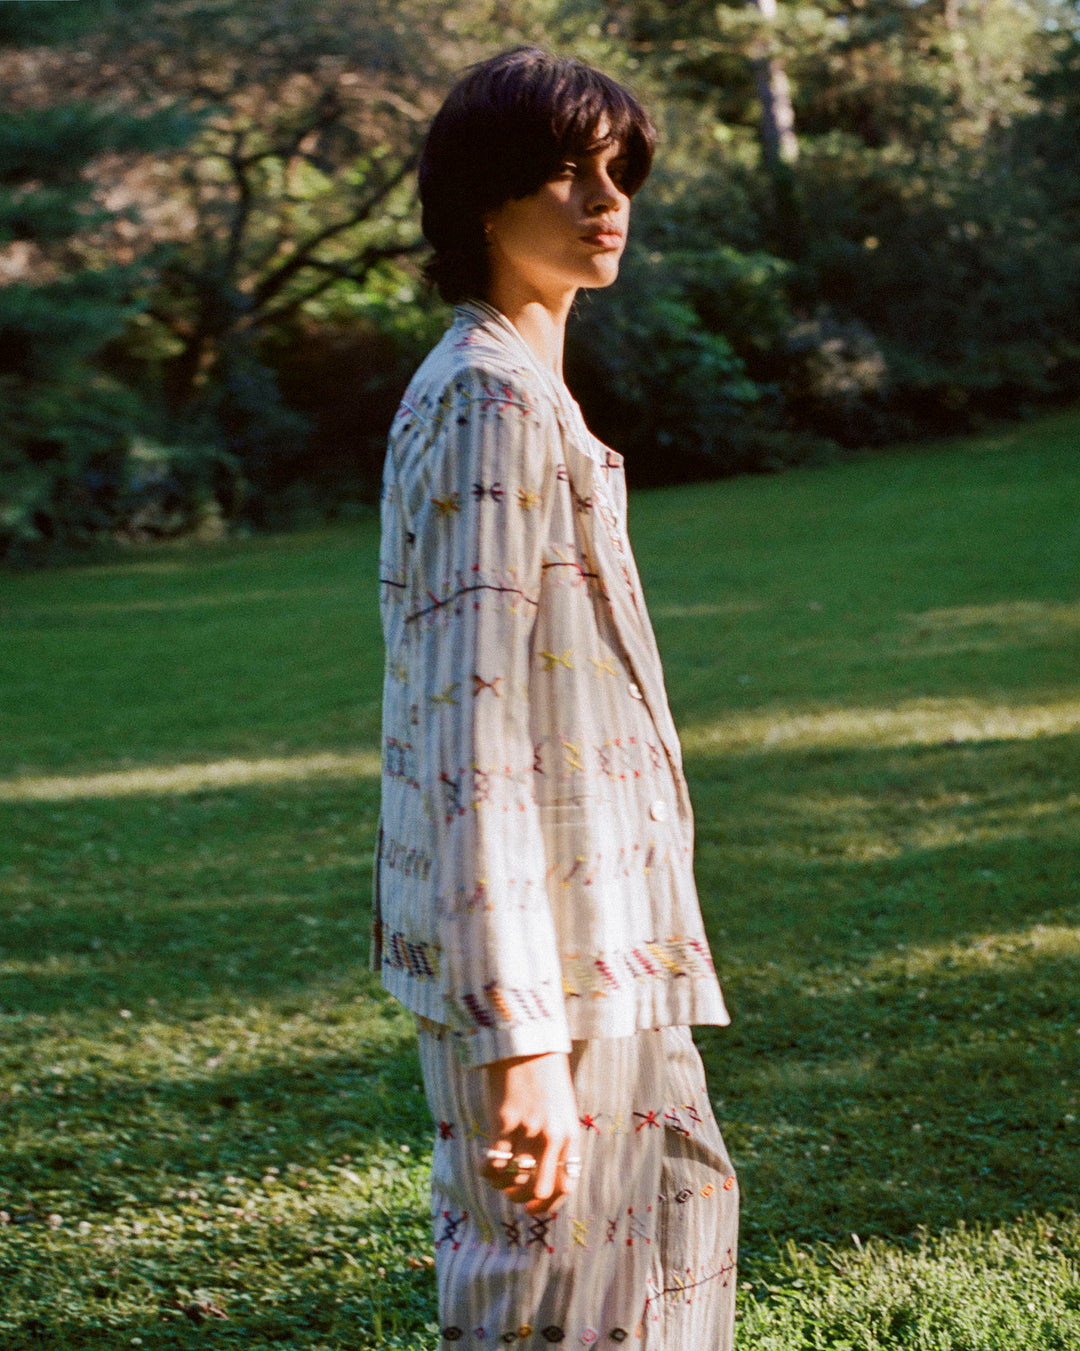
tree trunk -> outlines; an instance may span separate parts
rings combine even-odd
[[[761,109],[761,139],[764,158],[768,168],[775,173],[779,166],[796,164],[799,152],[789,83],[783,60],[772,48],[770,33],[778,14],[776,0],[753,0],[767,26],[759,49],[752,59],[754,78]]]

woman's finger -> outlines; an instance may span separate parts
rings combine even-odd
[[[486,1151],[479,1171],[482,1176],[493,1185],[501,1189],[512,1186],[516,1170],[514,1163],[515,1152],[512,1141],[501,1135],[493,1141]]]
[[[580,1141],[575,1137],[565,1142],[558,1152],[553,1184],[549,1194],[546,1198],[539,1179],[533,1199],[525,1205],[529,1213],[555,1213],[575,1190],[581,1174],[582,1162],[580,1154]]]
[[[558,1177],[560,1157],[564,1151],[564,1142],[560,1140],[556,1142],[548,1141],[543,1149],[535,1175],[529,1207],[531,1209],[547,1209],[550,1202],[554,1199],[560,1179]]]

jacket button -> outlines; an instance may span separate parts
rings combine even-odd
[[[628,691],[631,697],[636,700],[643,700],[643,695],[641,690],[637,683],[631,681],[628,686]]]
[[[667,803],[663,800],[656,800],[649,806],[649,814],[652,819],[657,822],[662,822],[666,820],[668,816],[668,808]]]

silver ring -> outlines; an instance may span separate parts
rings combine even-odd
[[[514,1156],[511,1150],[488,1149],[486,1152],[486,1157],[489,1161],[505,1163],[509,1162]]]
[[[514,1157],[513,1161],[516,1166],[518,1172],[529,1172],[537,1167],[536,1159],[532,1156],[528,1154],[523,1153]]]
[[[565,1173],[568,1179],[573,1180],[580,1178],[582,1171],[582,1160],[579,1156],[565,1159],[563,1166]]]

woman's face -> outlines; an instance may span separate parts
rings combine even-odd
[[[581,287],[605,287],[615,281],[628,230],[630,200],[620,187],[626,154],[618,142],[604,144],[606,126],[599,126],[594,147],[564,162],[555,176],[530,196],[505,202],[486,219],[493,294],[510,285],[517,291],[556,305]]]

